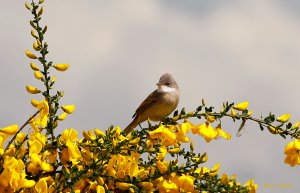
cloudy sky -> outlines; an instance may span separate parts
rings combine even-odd
[[[209,105],[220,107],[224,101],[237,102],[248,101],[256,117],[271,111],[276,114],[291,113],[293,122],[300,120],[299,100],[300,96],[299,84],[300,60],[300,2],[296,0],[255,0],[251,1],[237,0],[188,0],[184,1],[178,0],[167,1],[149,0],[112,1],[96,0],[87,1],[73,0],[46,0],[43,21],[49,28],[46,38],[50,49],[49,59],[57,63],[70,63],[70,70],[64,73],[53,72],[57,75],[56,89],[65,90],[64,104],[75,104],[77,108],[75,113],[60,125],[59,131],[72,127],[80,131],[97,127],[104,129],[113,124],[124,128],[128,124],[135,109],[146,96],[155,89],[155,84],[163,73],[168,72],[173,74],[181,88],[181,99],[178,109],[184,107],[188,110],[194,110],[204,97]],[[208,151],[209,159],[207,166],[212,167],[215,163],[221,162],[221,172],[238,175],[238,180],[244,183],[252,177],[259,185],[259,193],[280,192],[294,193],[300,190],[299,180],[300,174],[299,167],[291,168],[283,163],[284,158],[283,149],[290,140],[284,140],[267,132],[261,132],[256,124],[248,123],[244,134],[238,138],[234,136],[239,126],[228,121],[224,130],[233,134],[232,140],[228,141],[221,139],[207,144],[201,137],[194,137],[199,152]],[[42,84],[35,80],[24,51],[31,48],[33,39],[30,35],[29,13],[24,7],[24,1],[8,0],[1,0],[0,13],[0,54],[0,85],[1,91],[0,110],[0,128],[15,123],[21,125],[34,111],[30,104],[32,97],[25,90],[25,85],[30,84],[41,88]]]

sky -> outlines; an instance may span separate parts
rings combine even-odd
[[[254,111],[253,116],[267,115],[271,111],[277,115],[290,113],[292,123],[300,120],[299,100],[300,94],[299,86],[300,58],[300,16],[299,12],[300,4],[297,0],[258,0],[246,1],[230,0],[226,1],[216,0],[174,0],[170,1],[146,0],[111,1],[97,0],[86,1],[74,0],[44,0],[45,11],[41,22],[48,25],[46,40],[49,45],[49,59],[57,63],[70,63],[70,69],[63,73],[52,71],[57,77],[56,89],[66,91],[62,104],[76,104],[76,112],[67,118],[58,129],[58,133],[69,128],[74,128],[80,132],[97,127],[104,130],[111,125],[117,125],[124,129],[130,121],[135,109],[156,87],[159,77],[166,72],[173,74],[181,90],[181,96],[178,109],[184,107],[189,111],[194,111],[204,97],[207,104],[219,109],[224,101],[239,103],[249,101],[249,109]],[[252,177],[259,186],[258,193],[277,193],[281,192],[292,193],[299,191],[300,166],[292,168],[284,163],[284,147],[291,140],[272,135],[266,131],[262,132],[256,124],[246,123],[246,132],[240,137],[235,137],[239,124],[227,119],[223,129],[232,134],[232,139],[228,141],[221,139],[207,143],[199,136],[193,136],[198,152],[207,152],[209,159],[206,166],[211,167],[221,162],[221,173],[225,172],[230,175],[237,174],[237,180],[244,183]],[[0,127],[16,124],[22,125],[35,111],[30,102],[31,98],[40,99],[42,97],[29,95],[24,88],[27,83],[42,89],[42,84],[36,81],[29,66],[30,61],[24,54],[26,49],[32,49],[33,39],[30,34],[30,15],[23,5],[25,1],[1,0],[0,13],[0,70],[0,85],[1,91],[0,110]],[[193,120],[195,124],[201,124],[204,120]]]

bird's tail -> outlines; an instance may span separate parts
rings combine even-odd
[[[135,118],[123,131],[126,135],[130,133],[139,123],[138,122],[137,117],[135,117]]]

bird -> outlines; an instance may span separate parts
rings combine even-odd
[[[136,126],[143,122],[147,120],[156,121],[161,121],[175,110],[179,102],[180,95],[180,91],[177,83],[171,74],[165,73],[160,77],[159,82],[155,85],[157,85],[157,89],[152,92],[140,105],[136,110],[132,118],[134,118],[133,120],[123,131],[126,135],[130,133]]]

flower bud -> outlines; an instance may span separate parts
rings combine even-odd
[[[140,137],[138,137],[134,139],[129,142],[129,144],[134,145],[139,144],[140,140]]]
[[[60,121],[66,120],[65,119],[67,115],[67,113],[63,112],[58,118],[59,122]]]
[[[281,130],[272,126],[268,126],[267,129],[268,127],[269,132],[275,135],[281,133],[279,132],[283,132]]]
[[[39,0],[39,4],[42,4],[44,1],[45,0]]]
[[[70,64],[56,64],[53,66],[56,70],[60,71],[64,71],[68,69],[69,65]]]
[[[201,103],[202,101],[202,106],[206,106],[205,100],[203,98],[202,100]]]
[[[290,118],[290,114],[284,114],[280,116],[276,119],[279,123],[280,122],[284,123],[287,122]]]
[[[42,31],[43,34],[45,34],[48,28],[47,25],[46,25]]]
[[[44,8],[43,6],[42,6],[39,11],[37,15],[40,16],[43,14]]]
[[[35,78],[39,80],[43,78],[43,75],[38,71],[34,71],[34,74]]]
[[[34,30],[31,30],[31,34],[34,38],[38,38],[38,36],[36,35]]]
[[[25,6],[28,10],[31,10],[31,7],[29,3],[27,2],[26,1]]]
[[[42,49],[41,48],[36,41],[35,43],[34,41],[33,46],[34,50],[38,51]]]
[[[40,103],[40,102],[34,99],[32,99],[31,102],[32,106],[37,108]]]
[[[121,182],[117,182],[116,184],[116,188],[120,189],[121,190],[128,190],[130,186],[130,184],[128,183]]]
[[[99,136],[104,137],[105,135],[105,133],[97,128],[94,128],[94,132],[96,136]]]
[[[193,152],[194,148],[194,141],[191,141],[190,146],[190,148]]]
[[[41,92],[39,89],[34,87],[30,85],[26,85],[26,89],[28,93],[33,94],[37,94]]]
[[[105,184],[104,183],[104,179],[102,177],[98,177],[97,182],[101,185]]]
[[[169,149],[168,152],[171,153],[178,153],[180,150],[180,148],[171,148],[173,149]]]
[[[28,50],[26,50],[25,53],[28,58],[33,59],[37,59],[37,56],[32,53]]]
[[[246,110],[248,107],[249,103],[246,101],[247,102],[243,102],[238,104],[233,107],[233,108],[237,110],[242,111]]]
[[[207,121],[210,121],[208,122],[213,123],[215,121],[215,117],[213,116],[207,115],[206,117]]]
[[[234,117],[237,115],[236,111],[233,109],[231,109],[231,116]]]
[[[30,66],[32,70],[37,71],[40,69],[35,65],[37,64],[31,63],[30,62]]]
[[[293,130],[298,129],[300,125],[300,121],[296,122],[296,123],[292,125],[291,129]]]
[[[54,83],[55,81],[56,83],[56,76],[53,76],[52,80],[50,81]]]
[[[246,114],[250,117],[251,117],[253,113],[253,111],[251,110]]]
[[[37,39],[37,43],[39,47],[40,46],[41,48],[42,45],[39,39]]]
[[[63,111],[69,114],[73,113],[75,109],[75,106],[73,105],[66,105],[61,107]]]

